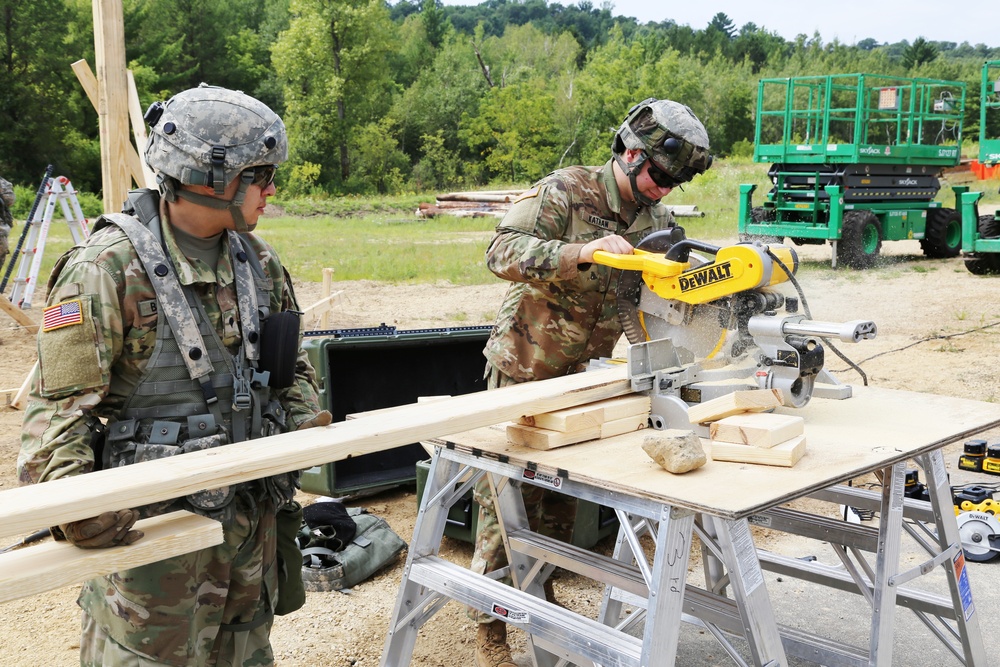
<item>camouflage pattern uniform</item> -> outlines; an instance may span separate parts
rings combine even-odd
[[[617,315],[617,280],[621,272],[599,264],[577,265],[579,254],[585,244],[600,237],[618,233],[634,246],[648,234],[674,225],[671,213],[661,204],[638,208],[622,200],[611,161],[600,167],[571,166],[548,175],[516,200],[499,225],[487,252],[487,266],[498,276],[512,282],[503,302],[486,348],[488,382],[491,388],[513,383],[545,379],[582,371],[590,359],[610,356],[622,332]],[[576,499],[525,483],[521,488],[531,528],[561,541],[571,541],[576,515]],[[473,491],[480,508],[472,570],[481,574],[506,567],[507,560],[488,483],[483,479]],[[495,618],[469,611],[478,623],[488,623]]]
[[[8,181],[0,177],[0,269],[4,266],[9,250],[9,236],[13,223],[13,219],[11,211],[16,199],[12,184]]]
[[[187,666],[220,664],[273,665],[268,635],[277,592],[275,562],[275,504],[266,494],[237,493],[224,523],[224,544],[85,583],[78,601],[84,611],[84,627],[93,631],[81,644],[81,664],[136,664],[136,654],[158,665]],[[94,233],[87,242],[61,258],[50,279],[47,306],[78,300],[83,306],[79,322],[38,333],[39,366],[32,379],[18,462],[19,477],[23,483],[38,483],[94,470],[95,462],[90,437],[95,418],[115,419],[136,387],[156,344],[159,305],[152,285],[131,242],[120,228],[110,225]],[[181,284],[194,290],[219,340],[234,355],[242,342],[241,325],[228,239],[224,233],[216,267],[186,257],[178,246],[165,212],[161,207],[163,239]],[[315,376],[304,351],[299,348],[293,386],[276,391],[291,431],[320,412]],[[298,310],[290,284],[275,251],[259,237],[245,235],[267,275],[270,311]]]

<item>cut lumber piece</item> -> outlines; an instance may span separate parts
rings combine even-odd
[[[83,582],[89,579],[220,544],[224,541],[222,525],[217,521],[185,511],[178,511],[136,522],[135,528],[143,531],[145,536],[133,545],[99,549],[82,549],[64,541],[28,546],[0,555],[0,603]]]
[[[0,537],[29,533],[41,526],[56,525],[98,515],[103,511],[140,506],[208,489],[315,466],[517,419],[521,415],[547,412],[632,393],[626,367],[622,366],[461,395],[421,405],[413,404],[394,408],[391,413],[361,417],[327,426],[292,432],[120,467],[0,491]]]
[[[761,390],[746,390],[736,391],[702,403],[689,406],[688,413],[690,422],[694,424],[715,421],[729,416],[746,412],[759,412],[772,409],[783,404],[783,397],[779,389],[765,389]]]
[[[768,413],[749,413],[730,416],[710,424],[710,432],[711,440],[751,446],[768,449],[804,433],[804,418],[796,416]]]
[[[761,448],[712,440],[711,447],[711,456],[712,460],[791,467],[806,453],[806,439],[805,435],[801,435],[770,448]]]
[[[594,427],[604,423],[638,415],[648,415],[650,411],[650,398],[645,395],[631,395],[607,400],[548,413],[520,417],[518,424],[563,432],[572,432]]]
[[[509,442],[541,450],[547,450],[587,441],[615,436],[645,428],[648,422],[648,417],[645,413],[603,423],[583,430],[568,433],[518,424],[510,424],[507,428],[507,438]]]

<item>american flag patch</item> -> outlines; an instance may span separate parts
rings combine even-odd
[[[42,330],[45,332],[72,325],[80,324],[83,322],[82,305],[80,300],[74,300],[46,307],[43,312]]]

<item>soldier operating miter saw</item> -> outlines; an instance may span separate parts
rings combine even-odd
[[[824,367],[826,346],[865,376],[830,343],[831,338],[854,343],[877,336],[874,322],[861,320],[840,323],[811,320],[804,295],[794,276],[799,264],[795,250],[782,244],[743,243],[722,247],[684,238],[684,229],[676,227],[648,235],[630,255],[595,252],[594,262],[623,270],[618,289],[618,313],[629,345],[627,358],[632,389],[651,395],[651,423],[654,428],[691,428],[687,414],[688,404],[701,403],[737,390],[780,389],[785,406],[803,407],[813,396],[842,399],[851,397],[851,386],[839,383]],[[789,281],[796,288],[798,297],[784,296],[773,287]]]

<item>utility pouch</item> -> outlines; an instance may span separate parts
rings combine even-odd
[[[268,372],[270,376],[267,386],[277,389],[289,387],[294,383],[296,366],[299,348],[300,313],[293,311],[284,311],[271,314],[263,320],[260,348],[259,370]]]
[[[301,554],[297,538],[303,522],[303,510],[299,502],[291,501],[278,509],[276,515],[276,534],[278,593],[274,611],[276,615],[288,614],[302,607],[305,602],[305,591],[302,578]]]

